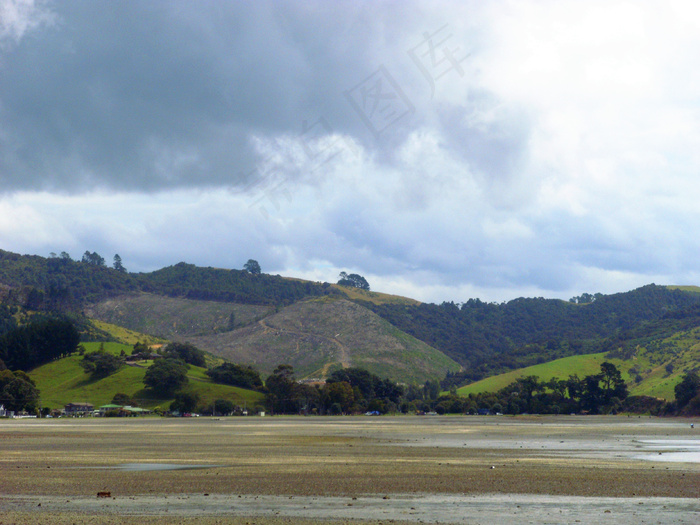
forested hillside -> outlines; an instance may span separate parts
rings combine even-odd
[[[87,303],[131,292],[142,291],[168,296],[263,305],[287,305],[306,297],[342,293],[330,285],[291,279],[261,273],[255,274],[243,270],[206,268],[201,268],[191,264],[181,263],[149,273],[130,273],[105,266],[101,257],[85,257],[80,261],[72,260],[68,255],[45,258],[37,256],[22,255],[0,250],[0,284],[6,286],[0,292],[0,297],[4,296],[12,302],[34,310],[60,310],[75,309]]]
[[[629,292],[610,295],[599,295],[593,303],[581,304],[545,298],[516,299],[506,303],[486,303],[474,298],[460,305],[454,303],[410,305],[382,305],[364,304],[400,329],[442,351],[465,367],[464,371],[452,377],[451,384],[462,384],[505,371],[572,355],[601,351],[601,339],[625,337],[624,332],[638,326],[641,322],[655,320],[693,306],[700,304],[700,294],[650,284]]]
[[[86,306],[129,294],[144,293],[182,299],[194,299],[267,308],[268,314],[306,299],[323,296],[343,297],[370,309],[399,330],[442,352],[464,367],[462,371],[450,374],[443,386],[460,385],[502,372],[567,356],[625,348],[637,337],[635,330],[650,330],[653,322],[666,319],[663,330],[672,330],[671,319],[694,326],[699,322],[688,309],[700,304],[700,293],[691,288],[648,285],[629,292],[609,295],[585,294],[573,301],[538,298],[521,298],[499,304],[470,299],[464,303],[423,304],[403,298],[373,297],[377,293],[265,274],[253,260],[246,263],[246,270],[203,268],[181,263],[148,273],[128,273],[116,255],[114,267],[107,267],[99,254],[87,252],[79,262],[64,254],[48,257],[24,256],[0,250],[0,299],[7,304],[18,305],[30,311],[84,312]],[[223,319],[214,321],[213,333],[233,329],[248,321],[239,306],[239,316],[232,306]],[[14,321],[5,315],[0,317],[0,327],[11,328]],[[209,326],[203,319],[186,319],[194,327]],[[167,319],[143,318],[144,324],[167,323]]]

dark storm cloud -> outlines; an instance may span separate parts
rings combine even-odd
[[[409,43],[419,42],[426,23],[418,6],[391,3],[179,2],[77,2],[52,4],[57,22],[23,39],[2,56],[0,82],[0,183],[3,190],[44,189],[73,192],[98,187],[147,191],[180,186],[217,186],[235,184],[250,177],[259,158],[251,144],[251,136],[301,135],[305,127],[323,120],[326,132],[345,133],[376,153],[378,161],[390,162],[396,145],[429,118],[429,89],[407,54]],[[382,70],[384,86],[396,86],[401,95],[397,110],[406,114],[396,121],[372,122],[357,106]],[[467,138],[459,128],[451,130],[462,136],[478,167],[496,166],[509,156],[501,139],[471,130]]]

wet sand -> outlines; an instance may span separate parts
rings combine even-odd
[[[496,522],[581,523],[700,523],[700,465],[697,461],[700,437],[685,419],[606,417],[395,417],[162,419],[0,420],[0,523],[190,523],[252,523],[387,522],[492,523]],[[98,491],[109,491],[111,498],[97,498]]]

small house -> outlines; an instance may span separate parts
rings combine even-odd
[[[72,416],[85,415],[92,414],[94,407],[92,404],[86,403],[70,403],[65,406],[64,411],[66,415]]]

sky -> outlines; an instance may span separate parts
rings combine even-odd
[[[110,263],[118,253],[128,271],[147,272],[183,261],[201,266],[241,269],[248,259],[258,260],[264,272],[335,283],[340,271],[363,274],[374,290],[436,303],[474,298],[499,302],[521,297],[569,298],[584,292],[616,293],[647,284],[700,284],[700,205],[700,3],[693,1],[306,1],[76,1],[0,0],[0,249],[43,256],[66,251],[75,259],[95,250]]]

